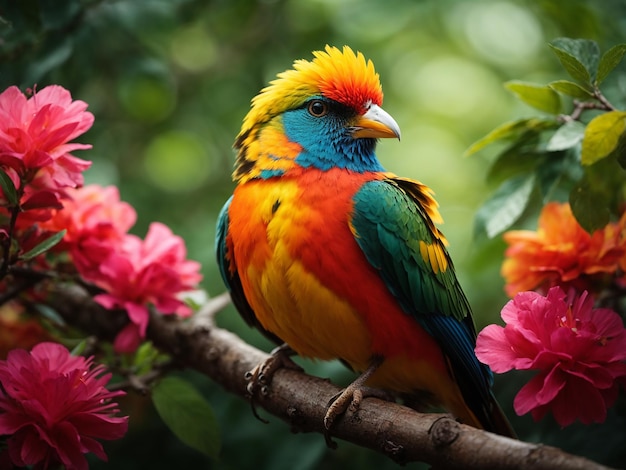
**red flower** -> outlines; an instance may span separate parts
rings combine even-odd
[[[578,298],[567,297],[560,287],[552,287],[545,298],[536,292],[521,292],[506,304],[501,313],[506,326],[489,325],[478,335],[476,353],[478,359],[490,366],[494,372],[501,373],[512,369],[525,370],[539,370],[538,374],[520,390],[514,401],[515,410],[520,416],[530,411],[535,421],[540,419],[551,410],[557,422],[564,427],[578,419],[586,424],[605,421],[606,411],[616,400],[620,383],[626,384],[626,330],[618,314],[608,309],[593,309],[593,299],[585,292]]]
[[[51,198],[54,206],[54,197],[62,194],[64,188],[81,186],[83,182],[82,172],[90,166],[89,162],[74,157],[70,152],[75,150],[92,148],[88,145],[68,142],[87,131],[93,123],[94,119],[93,115],[86,111],[87,105],[84,101],[73,101],[69,92],[61,86],[53,85],[36,92],[29,99],[15,86],[8,88],[0,94],[0,165],[12,178],[18,188],[23,184],[24,195],[21,202],[25,204],[33,200],[40,205],[42,200]],[[44,191],[45,198],[36,194]]]
[[[128,417],[114,417],[118,405],[110,400],[125,393],[121,391],[109,392],[105,387],[112,374],[102,375],[105,366],[100,365],[93,367],[93,359],[70,355],[67,349],[57,343],[39,343],[30,353],[18,349],[10,352],[6,361],[0,362],[0,435],[8,435],[7,444],[10,458],[14,465],[20,466],[33,465],[37,468],[47,468],[61,464],[68,470],[75,469],[85,470],[89,467],[83,454],[92,452],[101,459],[107,460],[102,446],[96,439],[112,440],[121,438],[127,431]]]
[[[54,249],[69,251],[73,261],[78,271],[84,279],[89,281],[98,277],[98,272],[100,265],[123,241],[126,233],[135,222],[136,218],[136,212],[128,203],[120,201],[119,192],[115,186],[103,187],[96,185],[91,185],[78,189],[67,189],[67,198],[63,200],[63,209],[53,211],[51,219],[39,225],[41,229],[56,232],[67,230],[62,242]]]
[[[606,275],[615,273],[620,263],[626,256],[626,212],[618,222],[609,224],[603,229],[598,230],[591,235],[580,226],[572,214],[569,204],[549,203],[542,210],[536,232],[527,230],[511,231],[504,234],[504,239],[509,245],[502,268],[502,274],[506,282],[505,290],[512,298],[516,293],[539,288],[546,289],[554,285],[573,286],[580,290],[595,290],[597,282],[601,284]]]
[[[180,237],[173,235],[168,227],[159,223],[152,223],[144,241],[133,235],[126,235],[122,243],[100,266],[97,276],[92,281],[107,292],[94,297],[96,301],[106,308],[110,309],[120,307],[127,311],[131,322],[116,338],[114,346],[118,352],[133,352],[145,334],[149,318],[148,304],[152,304],[160,313],[187,316],[191,314],[191,310],[178,296],[183,292],[192,290],[201,279],[199,263],[187,260],[184,242]]]

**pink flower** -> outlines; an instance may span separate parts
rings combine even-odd
[[[123,391],[109,392],[105,387],[112,374],[102,375],[105,366],[100,365],[93,367],[93,359],[70,355],[67,349],[57,343],[40,343],[29,353],[24,350],[17,349],[10,352],[6,361],[0,362],[0,435],[8,435],[7,443],[9,456],[14,465],[20,466],[33,465],[37,468],[47,468],[61,464],[67,469],[87,470],[88,466],[84,454],[92,451],[99,459],[107,460],[102,446],[96,439],[112,440],[121,438],[127,432],[128,418],[112,416],[119,411],[116,403],[110,400],[125,393]]]
[[[120,201],[119,192],[115,186],[103,187],[96,185],[90,185],[82,188],[67,190],[67,198],[63,200],[63,209],[53,211],[50,219],[40,224],[41,229],[56,232],[67,230],[61,244],[57,245],[56,249],[69,251],[73,261],[82,277],[89,281],[98,277],[98,272],[100,265],[123,241],[126,233],[136,221],[136,212],[128,203]]]
[[[117,336],[114,346],[118,352],[133,352],[145,334],[149,318],[148,304],[152,304],[160,313],[187,316],[191,314],[191,310],[178,296],[183,292],[192,290],[201,279],[199,263],[186,260],[186,251],[184,242],[180,237],[173,235],[168,227],[159,223],[152,223],[144,241],[133,235],[126,235],[118,249],[110,254],[100,266],[98,275],[91,280],[107,292],[94,297],[96,301],[106,308],[110,309],[118,307],[127,310],[131,323]]]
[[[538,374],[519,391],[514,401],[514,408],[519,415],[530,412],[535,420],[541,419],[548,411],[552,411],[556,421],[563,426],[571,424],[577,419],[584,423],[603,422],[606,418],[606,411],[616,400],[620,383],[626,385],[626,330],[619,315],[607,308],[593,309],[593,299],[584,292],[576,299],[572,294],[567,298],[561,287],[552,287],[545,298],[536,292],[521,292],[506,304],[500,313],[507,326],[488,325],[477,337],[476,356],[498,374],[512,369],[525,370],[539,370]]]
[[[88,145],[69,142],[85,132],[92,126],[94,119],[93,115],[86,111],[87,105],[84,101],[73,101],[69,92],[58,84],[43,88],[28,98],[15,86],[10,87],[0,94],[0,165],[12,178],[19,188],[19,182],[24,183],[22,203],[41,190],[56,195],[62,194],[64,188],[81,186],[83,182],[82,172],[90,166],[89,162],[74,157],[70,152],[75,150],[92,148]]]

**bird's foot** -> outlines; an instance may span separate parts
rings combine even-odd
[[[254,416],[262,422],[267,423],[267,421],[259,416],[256,409],[255,399],[259,393],[263,395],[267,395],[269,386],[276,371],[282,368],[292,369],[293,370],[302,371],[303,369],[290,358],[296,354],[286,343],[272,350],[270,357],[256,366],[250,371],[246,373],[245,377],[248,382],[246,389],[250,400]]]
[[[339,393],[332,397],[329,403],[326,414],[324,418],[324,425],[327,430],[331,429],[336,419],[347,411],[353,413],[358,411],[362,400],[367,397],[373,397],[388,401],[393,401],[394,397],[386,391],[357,384],[356,386],[354,382]]]
[[[352,413],[358,411],[362,400],[367,397],[374,397],[389,401],[395,400],[390,394],[382,390],[369,387],[364,385],[365,383],[383,362],[383,357],[377,357],[372,362],[368,369],[364,372],[346,388],[334,396],[330,399],[324,419],[325,435],[326,442],[329,447],[336,448],[336,443],[330,438],[330,432],[337,418],[342,415],[348,410]]]

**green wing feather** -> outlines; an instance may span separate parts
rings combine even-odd
[[[351,223],[357,242],[370,262],[379,272],[382,278],[405,312],[412,317],[437,341],[448,360],[452,372],[468,405],[486,427],[490,427],[491,408],[493,401],[490,389],[492,377],[489,368],[478,361],[474,353],[476,333],[471,314],[471,308],[455,275],[453,265],[445,246],[445,239],[434,224],[433,217],[438,216],[434,201],[423,185],[407,179],[392,178],[366,183],[354,197],[354,208]]]
[[[432,314],[451,316],[460,321],[465,321],[471,314],[470,306],[457,280],[451,260],[445,248],[443,236],[439,233],[426,210],[405,188],[411,182],[407,180],[390,179],[366,183],[354,198],[354,214],[351,222],[359,244],[372,264],[379,269],[387,284],[406,312],[421,321],[423,316]],[[443,259],[439,264],[440,269],[434,269],[432,263],[422,256],[420,242],[441,253]]]

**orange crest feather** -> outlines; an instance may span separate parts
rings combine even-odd
[[[302,59],[294,61],[293,68],[281,73],[252,100],[252,107],[245,119],[239,136],[244,138],[255,126],[266,122],[285,111],[299,106],[310,97],[320,95],[337,101],[354,109],[360,113],[364,113],[367,102],[382,105],[383,95],[379,77],[371,60],[366,60],[362,53],[356,53],[346,45],[342,49],[327,45],[324,51],[313,51],[314,59],[310,61]]]
[[[344,46],[343,51],[331,46],[326,46],[325,52],[319,51],[314,52],[315,59],[311,62],[300,61],[295,64],[294,68],[298,70],[312,82],[316,83],[319,90],[323,96],[332,99],[350,107],[361,113],[366,112],[365,105],[368,101],[381,107],[383,98],[382,90],[378,75],[371,60],[366,60],[361,52],[355,54],[348,46]]]

